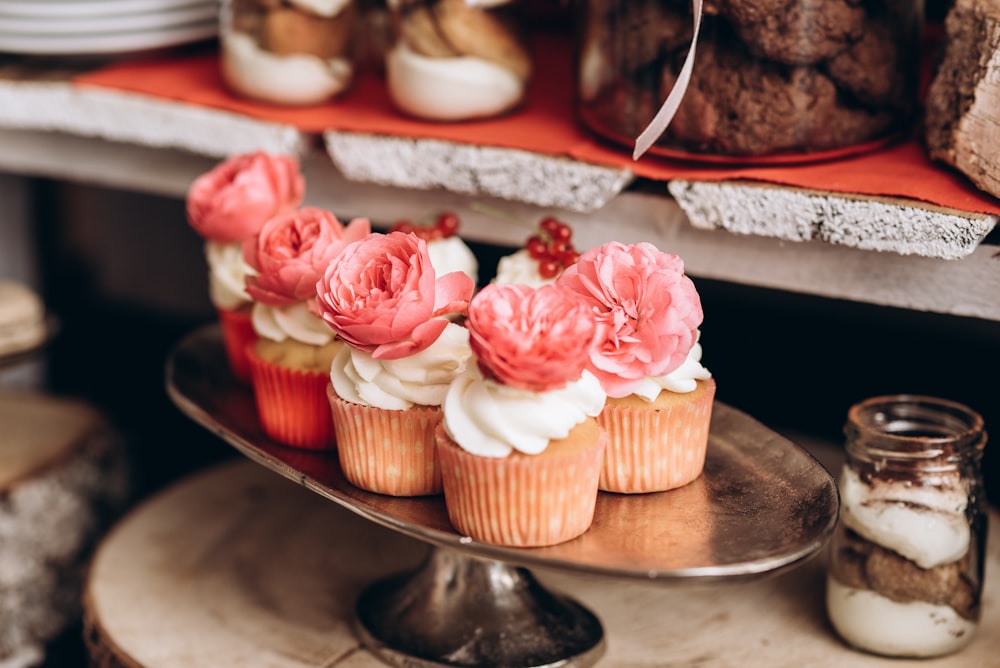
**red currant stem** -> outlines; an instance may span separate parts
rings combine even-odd
[[[478,202],[473,202],[471,208],[475,211],[531,230],[535,230],[535,226],[522,219],[516,217],[500,209]]]

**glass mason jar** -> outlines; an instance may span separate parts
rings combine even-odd
[[[223,81],[234,93],[255,100],[286,106],[303,106],[321,103],[347,90],[353,80],[358,52],[359,13],[355,0],[222,0],[219,37]]]
[[[845,641],[859,649],[888,656],[929,657],[955,652],[970,642],[980,619],[987,518],[980,463],[987,436],[981,416],[961,404],[925,396],[896,395],[871,398],[849,408],[846,426],[846,461],[840,478],[841,518],[831,544],[826,596],[827,614],[834,628]]]
[[[519,20],[513,13],[511,0],[388,0],[395,42],[386,56],[385,68],[389,97],[400,111],[419,118],[438,121],[455,121],[497,116],[513,109],[523,101],[532,70],[531,56],[523,37]]]
[[[648,151],[665,156],[751,162],[755,159],[802,161],[862,151],[906,130],[916,113],[918,97],[918,64],[924,4],[910,0],[799,0],[789,3],[784,0],[582,0],[576,4],[577,106],[581,122],[595,133],[629,146],[653,119],[680,77],[683,96],[674,118]],[[687,58],[694,31],[694,16],[702,14],[688,85],[683,88],[682,66]]]

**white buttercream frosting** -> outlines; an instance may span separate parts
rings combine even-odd
[[[830,621],[842,637],[850,643],[874,652],[895,656],[932,657],[953,652],[968,644],[976,629],[976,623],[963,618],[947,605],[937,605],[922,601],[897,602],[873,591],[845,586],[831,575],[827,579],[826,602]]]
[[[702,354],[701,344],[696,342],[689,352],[687,357],[680,367],[668,374],[660,376],[650,376],[638,381],[632,393],[652,402],[664,390],[676,393],[689,393],[697,389],[697,380],[708,380],[712,375],[700,362]]]
[[[259,47],[252,37],[243,33],[232,31],[223,31],[220,36],[222,57],[221,62],[223,75],[227,83],[234,89],[250,97],[279,104],[302,105],[322,102],[342,91],[349,85],[353,75],[353,66],[348,58],[336,58],[327,60],[308,54],[277,55]]]
[[[307,10],[314,14],[324,17],[332,17],[337,15],[347,7],[354,0],[288,0],[290,4]]]
[[[604,407],[606,397],[596,377],[586,370],[580,379],[559,389],[539,393],[512,387],[484,378],[475,364],[470,364],[466,372],[455,378],[448,390],[444,403],[444,428],[453,441],[470,453],[486,457],[506,457],[516,450],[525,454],[537,454],[544,451],[550,440],[565,438],[574,427],[589,417],[596,417]]]
[[[464,371],[470,356],[468,329],[450,322],[437,340],[427,348],[407,357],[391,360],[375,360],[371,353],[344,346],[335,357],[331,366],[331,383],[338,396],[349,402],[389,410],[405,410],[414,405],[441,406],[452,378]]]
[[[334,332],[322,319],[311,312],[306,302],[300,302],[284,307],[274,307],[259,302],[254,304],[252,315],[252,324],[257,334],[264,338],[279,342],[289,339],[310,345],[322,346],[334,341]]]
[[[205,254],[209,270],[209,296],[213,305],[221,309],[234,310],[252,301],[245,288],[245,278],[253,273],[253,269],[244,260],[241,243],[222,243],[210,240],[205,242]]]
[[[864,482],[856,471],[846,466],[839,481],[842,500],[841,522],[864,538],[893,551],[912,561],[922,568],[927,569],[959,560],[967,551],[970,543],[970,528],[965,513],[969,495],[956,474],[951,486],[916,485],[905,481],[888,481],[877,479],[870,484]]]
[[[451,58],[430,58],[417,54],[404,43],[398,43],[386,56],[386,69],[388,90],[393,101],[400,109],[419,117],[436,120],[455,120],[496,115],[516,105],[524,95],[524,81],[512,71],[492,62],[471,56],[462,56]]]
[[[547,279],[541,276],[538,270],[539,264],[538,260],[531,257],[527,249],[521,249],[513,253],[502,257],[498,261],[496,276],[493,282],[500,284],[522,284],[537,288],[555,281],[555,277]]]
[[[470,277],[475,284],[478,280],[478,262],[473,252],[460,237],[454,235],[443,239],[437,239],[427,243],[427,249],[433,268],[438,276],[457,271],[462,271]]]

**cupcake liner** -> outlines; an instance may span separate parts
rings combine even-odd
[[[216,309],[220,323],[224,346],[229,366],[235,378],[241,382],[250,383],[250,370],[246,350],[247,346],[258,338],[252,324],[250,308],[232,310]]]
[[[681,487],[695,480],[703,471],[707,448],[712,407],[716,384],[710,379],[692,393],[677,394],[672,404],[663,408],[622,406],[609,401],[597,419],[606,432],[608,441],[600,483],[600,490],[621,493],[642,493],[664,491]]]
[[[265,433],[277,442],[292,447],[313,450],[332,450],[335,446],[333,426],[325,389],[330,384],[328,372],[312,372],[285,367],[264,360],[254,353],[253,344],[245,347],[260,422]]]
[[[592,523],[597,497],[597,488],[606,440],[603,435],[592,447],[582,451],[534,456],[515,454],[505,458],[480,457],[469,453],[453,442],[439,425],[436,435],[447,511],[451,522],[457,532],[483,542],[505,546],[534,547],[553,545],[571,540],[585,533]]]
[[[332,413],[341,467],[348,481],[364,490],[392,496],[419,496],[441,494],[442,486],[434,435],[443,414],[439,406],[414,406],[405,410],[389,410],[351,403],[339,397],[331,385],[326,389],[329,406],[327,410]]]

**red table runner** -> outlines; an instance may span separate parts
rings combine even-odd
[[[633,162],[628,148],[606,144],[586,131],[575,119],[571,48],[567,40],[556,37],[535,42],[536,74],[530,86],[525,104],[516,112],[500,118],[472,122],[434,123],[406,117],[392,108],[381,75],[365,72],[347,94],[329,103],[303,108],[287,108],[248,101],[228,93],[222,80],[216,51],[191,55],[164,56],[113,63],[73,78],[76,85],[104,87],[238,113],[253,118],[291,125],[305,132],[318,133],[329,130],[434,139],[518,149],[555,156],[562,156],[601,165],[629,168],[638,176],[656,180],[748,180],[822,191],[917,200],[963,211],[1000,215],[1000,200],[976,189],[963,175],[929,160],[917,137],[911,137],[882,148],[856,156],[808,164],[751,166],[695,164],[648,156]]]

